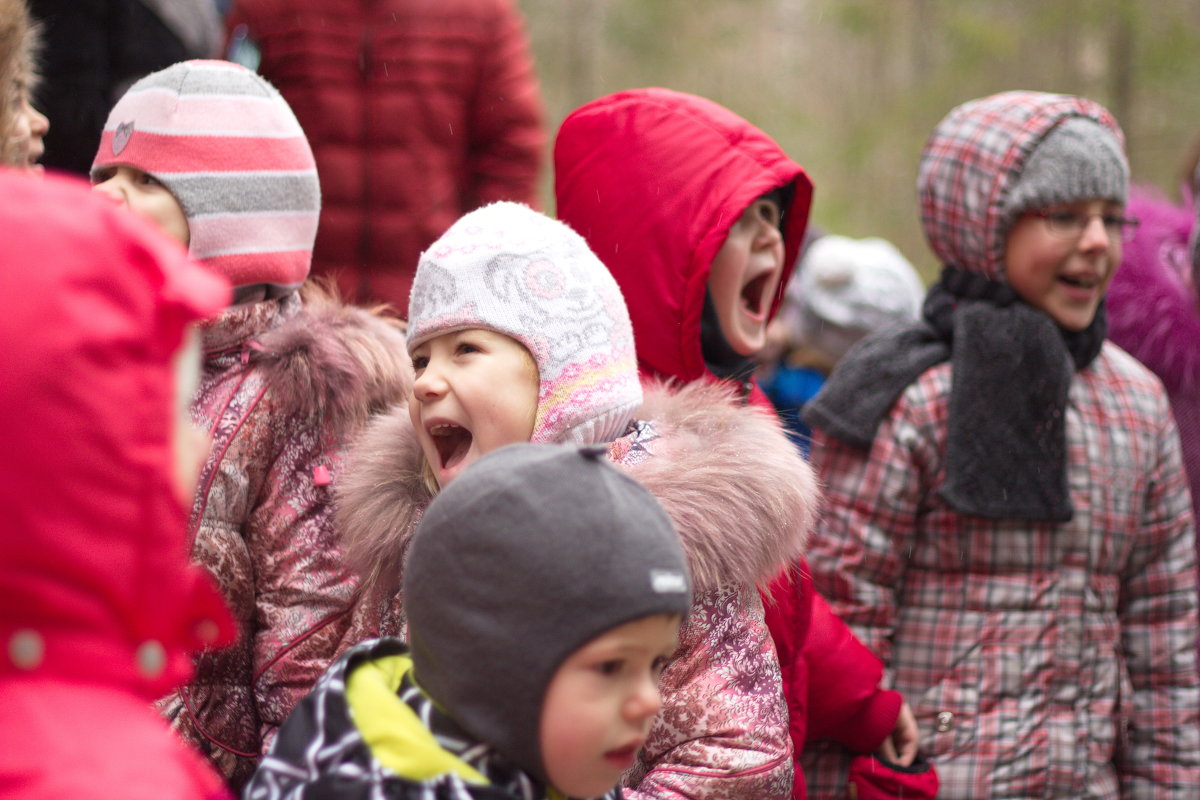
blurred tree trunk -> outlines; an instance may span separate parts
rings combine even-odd
[[[1132,152],[1137,133],[1135,110],[1135,41],[1137,10],[1134,0],[1117,0],[1114,10],[1111,31],[1110,58],[1109,58],[1111,82],[1109,90],[1110,101],[1108,107],[1117,119],[1124,122],[1123,127],[1126,137],[1126,150]]]

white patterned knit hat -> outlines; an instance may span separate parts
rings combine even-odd
[[[230,62],[195,60],[176,64],[140,79],[124,94],[109,114],[92,170],[111,165],[127,165],[146,172],[166,186],[182,207],[190,233],[190,254],[230,280],[234,287],[267,285],[269,295],[279,295],[299,286],[309,273],[320,208],[320,192],[315,162],[307,138],[288,104],[271,85],[251,71]]]
[[[795,304],[796,339],[817,350],[836,363],[860,339],[891,324],[918,320],[926,289],[915,269],[892,243],[877,237],[857,239],[836,235],[826,235],[813,242],[802,259],[796,277],[789,286],[787,300]]]
[[[507,335],[522,344],[532,356],[539,370],[539,397],[532,442],[604,443],[622,435],[642,401],[631,322],[620,290],[608,270],[577,233],[564,224],[517,203],[499,202],[464,215],[421,256],[410,296],[408,331],[409,352],[430,338],[464,329],[481,328]]]

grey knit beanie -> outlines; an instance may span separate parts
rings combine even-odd
[[[502,333],[521,343],[531,354],[539,371],[539,397],[531,442],[605,443],[622,435],[642,401],[632,327],[623,296],[611,274],[578,234],[565,224],[517,203],[500,201],[464,215],[421,255],[409,302],[408,351],[433,337],[463,329],[480,328]]]
[[[1129,177],[1129,167],[1122,145],[1112,131],[1094,120],[1084,117],[1069,117],[1044,136],[1029,156],[1003,202],[1006,223],[1009,227],[1022,212],[1097,198],[1125,204]]]
[[[624,623],[659,614],[686,615],[690,607],[690,580],[681,544],[668,515],[644,487],[606,462],[605,448],[525,444],[503,447],[481,458],[433,500],[416,531],[404,573],[403,588],[416,683],[464,729],[527,772],[546,781],[539,736],[543,697],[558,666],[572,653],[597,636]]]

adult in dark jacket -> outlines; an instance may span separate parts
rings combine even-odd
[[[405,318],[419,254],[466,212],[495,201],[510,200],[537,207],[538,176],[545,144],[540,93],[522,20],[513,0],[237,0],[227,20],[234,42],[252,42],[259,52],[259,72],[277,87],[295,111],[314,149],[324,204],[313,259],[314,274],[336,275],[342,294],[353,301],[387,301]]]
[[[45,154],[42,160],[44,166],[88,176],[108,111],[132,84],[146,74],[186,59],[215,57],[220,51],[220,21],[213,0],[28,0],[30,11],[42,24],[44,43],[39,65],[43,78],[36,97],[37,106],[54,124],[45,139]]]

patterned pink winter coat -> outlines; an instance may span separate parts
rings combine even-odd
[[[693,609],[682,630],[680,646],[662,677],[663,706],[636,765],[624,778],[626,798],[707,798],[711,800],[790,798],[792,787],[792,752],[778,663],[756,588],[799,555],[816,511],[817,491],[810,472],[768,411],[732,403],[732,388],[698,382],[677,390],[651,384],[630,433],[609,445],[611,458],[640,480],[666,508],[682,537],[697,589]],[[404,548],[430,496],[420,476],[420,452],[405,407],[373,422],[356,446],[340,504],[353,560],[382,575],[398,576]],[[402,610],[397,604],[381,630],[402,626]]]
[[[202,381],[191,408],[195,422],[212,436],[211,451],[201,473],[189,528],[193,560],[207,567],[217,579],[240,628],[235,646],[200,656],[194,680],[159,706],[182,736],[206,755],[236,789],[247,780],[276,729],[342,648],[374,631],[352,623],[350,610],[357,584],[345,567],[332,520],[332,487],[342,478],[342,445],[370,416],[406,395],[410,372],[402,333],[383,318],[343,304],[309,285],[300,294],[229,309],[202,328],[204,359]]]
[[[1192,516],[1177,434],[1161,382],[1126,353],[1107,341],[1093,362],[1073,373],[1066,405],[1066,480],[1074,517],[1063,523],[988,518],[957,512],[938,492],[947,482],[947,437],[953,369],[949,362],[930,367],[899,394],[866,449],[839,442],[827,429],[814,430],[812,458],[826,489],[827,509],[815,532],[808,559],[817,585],[860,638],[886,662],[893,683],[913,707],[921,730],[921,750],[938,768],[941,798],[1194,799],[1200,791],[1200,689],[1196,671],[1197,588]],[[975,113],[949,117],[927,143],[921,169],[929,188],[922,199],[927,237],[942,261],[1000,281],[1004,250],[1003,197],[1031,149],[1056,123],[1085,115],[1115,129],[1111,116],[1088,101],[1013,92],[974,102]],[[819,759],[806,771],[814,796],[842,797],[846,776],[834,759]],[[1011,402],[1026,399],[1025,387],[1013,386]]]

